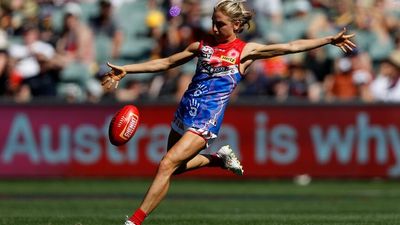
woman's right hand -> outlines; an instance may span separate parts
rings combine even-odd
[[[114,65],[109,63],[106,64],[111,68],[111,71],[107,72],[103,77],[102,82],[102,86],[106,89],[117,88],[118,86],[119,81],[126,75],[126,73],[125,69],[121,66]]]

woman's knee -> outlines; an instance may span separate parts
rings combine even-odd
[[[159,169],[161,171],[170,174],[168,175],[172,175],[180,166],[182,164],[173,159],[167,155],[165,156],[164,156],[160,162]]]

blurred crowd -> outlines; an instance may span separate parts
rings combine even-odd
[[[101,85],[101,77],[107,70],[106,61],[119,65],[138,62],[167,56],[182,50],[189,44],[211,30],[211,16],[216,0],[86,0],[79,1],[62,0],[0,0],[0,99],[19,103],[41,100],[60,100],[70,102],[128,101],[155,100],[178,101],[190,82],[195,70],[196,60],[162,73],[128,75],[116,90],[106,92]],[[371,102],[400,102],[400,0],[250,0],[246,2],[256,15],[249,29],[239,36],[244,40],[268,44],[288,42],[298,39],[322,37],[335,34],[346,27],[349,33],[355,33],[356,50],[349,54],[342,53],[339,48],[327,46],[306,52],[257,61],[250,69],[245,79],[235,90],[233,100],[248,97],[264,97],[279,101],[336,102],[350,101]]]

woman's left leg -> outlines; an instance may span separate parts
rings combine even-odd
[[[174,173],[175,174],[180,174],[188,171],[193,170],[207,166],[210,167],[223,167],[223,161],[218,157],[214,154],[215,155],[209,154],[197,154],[197,155],[190,159],[185,163],[180,166]],[[181,135],[172,129],[171,130],[168,139],[168,144],[167,149],[170,149],[181,137]],[[204,147],[203,151],[206,148]]]
[[[232,149],[228,146],[224,146],[218,150],[216,154],[198,154],[189,159],[185,162],[180,165],[178,169],[175,170],[174,174],[179,174],[198,169],[204,167],[218,167],[232,171],[235,175],[243,175],[243,169],[241,164],[239,160],[237,159],[235,154]],[[182,136],[172,129],[168,137],[168,148],[166,149],[171,149],[173,145],[175,145]],[[205,149],[205,145],[204,147],[203,151]]]
[[[225,146],[218,150],[216,154],[198,154],[181,165],[174,173],[175,175],[183,173],[204,167],[217,167],[227,169],[238,175],[243,175],[243,170],[241,164],[237,158],[232,150],[229,146]],[[171,130],[168,140],[168,150],[181,138],[180,134],[173,130]]]

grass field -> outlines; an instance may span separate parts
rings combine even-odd
[[[174,180],[167,198],[146,221],[143,225],[284,225],[370,225],[374,224],[387,225],[400,225],[400,183],[393,181],[313,181],[309,186],[298,186],[289,181],[250,181]],[[0,180],[0,225],[119,225],[123,224],[125,214],[129,216],[139,203],[149,184],[149,180],[80,180]]]

